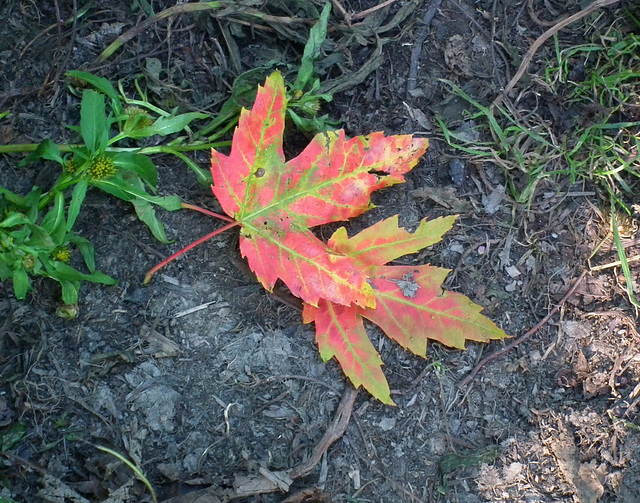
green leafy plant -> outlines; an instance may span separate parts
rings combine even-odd
[[[210,173],[200,168],[185,154],[191,151],[209,149],[227,144],[220,140],[236,123],[243,103],[255,98],[256,77],[263,75],[268,68],[258,68],[244,73],[235,80],[231,96],[213,120],[206,114],[192,112],[180,114],[165,110],[151,103],[137,78],[133,83],[139,97],[133,98],[126,95],[120,82],[117,89],[106,79],[81,71],[68,72],[72,92],[81,94],[80,125],[71,128],[79,133],[83,143],[71,145],[57,145],[49,139],[37,144],[0,146],[0,153],[31,151],[22,165],[45,159],[61,165],[61,174],[50,189],[46,191],[36,188],[25,198],[0,187],[2,198],[0,230],[0,280],[13,280],[16,297],[23,300],[30,287],[30,276],[44,276],[58,281],[62,287],[63,306],[59,309],[59,315],[74,317],[80,282],[84,280],[112,284],[115,280],[95,270],[93,249],[90,243],[72,232],[88,190],[98,189],[132,204],[139,218],[160,242],[169,243],[165,230],[155,212],[155,205],[171,211],[186,207],[177,196],[159,196],[156,189],[158,178],[156,168],[150,156],[156,154],[170,154],[179,157],[205,186],[211,183]],[[330,4],[326,4],[317,24],[311,29],[300,66],[289,89],[290,102],[289,117],[300,130],[314,132],[333,127],[327,115],[319,116],[320,102],[331,100],[331,95],[319,92],[320,82],[315,74],[314,65],[326,36]],[[73,247],[79,249],[89,272],[85,274],[67,264]],[[174,134],[172,141],[144,147],[121,145],[151,138],[162,138]],[[210,119],[209,123],[192,132],[190,125],[195,119]]]
[[[252,110],[242,112],[229,155],[214,151],[212,158],[213,192],[227,215],[221,215],[196,207],[191,208],[229,222],[225,226],[189,245],[149,271],[145,283],[164,265],[198,244],[232,227],[240,226],[240,250],[261,284],[270,291],[279,279],[304,302],[304,322],[315,322],[317,342],[323,359],[327,360],[335,356],[346,374],[356,387],[361,385],[382,402],[392,403],[388,384],[381,369],[382,361],[364,330],[364,317],[378,325],[391,338],[417,355],[426,356],[427,339],[432,339],[453,347],[464,348],[465,340],[487,341],[506,337],[503,331],[480,313],[481,308],[462,295],[441,290],[441,285],[449,271],[428,265],[415,266],[385,265],[391,261],[436,243],[453,224],[455,216],[421,222],[414,234],[398,228],[398,216],[377,223],[349,239],[344,227],[338,229],[326,244],[309,229],[316,226],[357,216],[371,208],[370,195],[373,191],[403,182],[405,173],[412,169],[428,146],[428,141],[407,135],[387,136],[380,132],[347,140],[343,131],[322,133],[315,136],[298,157],[286,162],[282,151],[287,101],[282,75],[276,72],[260,87]]]
[[[165,243],[169,242],[161,222],[157,219],[153,204],[170,211],[181,209],[181,200],[176,196],[156,196],[156,186],[158,177],[155,165],[150,158],[149,154],[163,152],[163,146],[146,148],[121,148],[116,145],[127,138],[137,140],[157,136],[166,136],[183,131],[191,121],[208,117],[199,113],[172,114],[161,110],[146,101],[122,99],[108,80],[83,72],[73,71],[68,73],[69,77],[92,84],[101,92],[85,89],[82,93],[79,127],[71,127],[80,133],[84,144],[67,146],[62,149],[49,140],[42,141],[36,149],[23,163],[28,163],[45,158],[57,162],[64,168],[61,175],[48,193],[43,202],[69,187],[74,186],[70,207],[76,217],[89,187],[94,187],[132,204],[140,220],[146,224],[157,239]],[[70,150],[70,154],[63,158],[60,150]],[[169,152],[176,147],[167,147]],[[105,102],[109,97],[109,107]]]
[[[334,121],[330,120],[328,114],[317,116],[322,101],[327,102],[332,101],[332,94],[320,93],[321,83],[315,72],[315,63],[321,53],[321,48],[327,33],[328,20],[331,9],[331,3],[326,3],[320,15],[318,22],[311,28],[309,38],[305,46],[302,60],[295,79],[288,93],[288,100],[287,113],[299,130],[315,133],[332,129],[338,124]]]
[[[15,294],[18,299],[24,299],[31,285],[30,277],[41,276],[55,280],[61,285],[63,305],[57,313],[67,319],[75,316],[79,290],[82,280],[115,285],[114,279],[96,270],[93,247],[87,240],[75,234],[73,229],[88,190],[96,188],[131,203],[141,221],[147,225],[156,238],[165,243],[169,242],[162,224],[156,217],[154,204],[169,210],[181,209],[181,200],[176,196],[156,196],[157,172],[152,160],[138,149],[115,147],[117,143],[125,139],[140,139],[158,135],[163,136],[183,131],[191,121],[205,115],[192,113],[178,115],[161,112],[145,102],[146,108],[135,107],[123,100],[108,81],[84,72],[70,72],[68,76],[93,84],[100,92],[88,89],[83,90],[80,113],[80,126],[71,128],[79,131],[83,144],[58,146],[49,139],[37,145],[11,145],[3,151],[33,150],[22,164],[44,159],[58,163],[62,167],[60,175],[48,191],[36,187],[26,196],[20,196],[0,186],[0,280],[12,280]],[[88,273],[84,273],[68,264],[73,248],[79,249]],[[105,98],[109,98],[108,109]]]
[[[18,299],[24,299],[31,285],[30,277],[37,276],[47,277],[58,282],[62,289],[62,301],[68,305],[76,305],[81,280],[115,285],[115,279],[95,270],[94,248],[89,241],[71,232],[77,214],[72,207],[65,211],[65,199],[62,192],[57,192],[52,206],[42,217],[38,206],[43,196],[38,188],[23,198],[0,186],[0,280],[12,279],[15,294]],[[78,247],[89,273],[84,273],[69,265],[72,247]],[[73,307],[58,312],[66,317],[73,317],[74,313]]]
[[[300,131],[314,134],[335,128],[339,123],[329,118],[328,114],[318,115],[323,102],[332,102],[332,94],[321,92],[321,83],[316,73],[316,63],[322,52],[322,46],[326,38],[329,17],[331,10],[331,3],[326,3],[319,16],[318,20],[310,30],[301,61],[299,66],[291,64],[284,65],[281,61],[273,60],[264,65],[249,70],[239,75],[234,81],[230,97],[225,101],[216,117],[194,135],[195,140],[206,138],[210,141],[218,140],[236,125],[242,108],[250,106],[255,99],[257,86],[271,73],[278,68],[284,68],[286,80],[290,83],[287,87],[287,96],[288,100],[287,115]]]

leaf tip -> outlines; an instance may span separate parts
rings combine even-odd
[[[371,394],[375,398],[386,405],[397,406],[391,397],[390,390],[386,379],[379,383],[372,381],[363,381],[355,380],[349,375],[347,375],[348,379],[357,390],[361,387]]]

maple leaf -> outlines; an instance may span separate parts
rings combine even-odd
[[[441,285],[450,270],[428,265],[386,266],[387,262],[436,243],[454,223],[455,216],[422,221],[414,234],[398,227],[398,217],[395,216],[375,224],[349,239],[344,227],[337,230],[329,241],[329,248],[350,257],[366,272],[376,300],[375,309],[352,306],[341,306],[324,299],[315,307],[305,304],[302,316],[306,324],[314,320],[316,327],[316,339],[322,358],[326,361],[335,356],[348,378],[357,387],[361,385],[382,402],[392,404],[389,387],[381,368],[382,360],[366,334],[363,318],[375,323],[391,338],[416,355],[425,357],[428,338],[448,346],[464,349],[465,340],[485,342],[506,337],[505,333],[487,318],[480,314],[482,308],[463,295],[441,289]]]
[[[485,342],[507,336],[494,323],[480,314],[481,308],[462,295],[442,290],[441,285],[450,270],[427,265],[385,265],[399,257],[416,252],[439,241],[455,222],[455,215],[422,222],[413,234],[399,228],[397,216],[382,221],[349,238],[345,229],[340,227],[326,244],[310,232],[312,227],[357,216],[371,208],[370,196],[373,191],[404,181],[403,175],[415,165],[428,146],[428,140],[405,135],[386,137],[380,132],[347,140],[343,131],[317,134],[299,156],[286,162],[283,152],[283,134],[287,102],[282,76],[277,71],[259,88],[253,110],[242,110],[229,156],[212,150],[213,192],[228,217],[188,204],[181,205],[228,221],[227,225],[190,244],[150,270],[145,278],[145,285],[157,270],[186,251],[227,229],[240,225],[240,250],[261,283],[270,291],[279,278],[304,302],[303,319],[305,323],[315,322],[317,343],[323,360],[336,358],[346,374],[356,387],[361,385],[382,402],[392,404],[389,387],[382,370],[382,360],[366,334],[364,319],[377,324],[388,336],[413,353],[425,358],[428,338],[463,350],[466,339]]]
[[[311,227],[357,216],[371,208],[370,195],[373,191],[404,181],[403,174],[411,170],[428,146],[428,141],[407,135],[385,136],[380,132],[347,140],[343,131],[322,133],[315,136],[301,154],[286,162],[283,151],[283,132],[285,123],[286,99],[283,77],[277,72],[267,78],[264,87],[259,87],[253,110],[242,110],[229,156],[213,150],[212,157],[213,192],[225,212],[241,226],[240,245],[242,256],[247,258],[249,266],[266,289],[271,290],[278,278],[282,280],[294,294],[315,307],[321,299],[347,306],[354,304],[364,307],[375,307],[374,293],[366,274],[353,258],[329,247],[311,232]]]

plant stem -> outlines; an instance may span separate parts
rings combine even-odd
[[[231,141],[223,141],[221,142],[210,142],[198,144],[164,146],[164,145],[153,147],[145,147],[141,149],[127,148],[108,148],[107,151],[137,151],[136,153],[146,154],[167,153],[173,154],[176,152],[187,152],[222,147],[231,145]]]
[[[76,177],[63,173],[56,181],[53,187],[48,191],[42,194],[39,201],[38,206],[39,211],[43,210],[51,201],[55,196],[56,193],[62,191],[78,182],[81,179],[76,176]]]
[[[179,146],[179,145],[169,147],[164,145],[159,146],[138,148],[124,147],[110,147],[105,150],[108,152],[131,152],[143,154],[155,154],[164,153],[185,152],[201,150],[213,148],[217,148],[230,145],[230,141],[223,141],[214,143],[210,142],[199,144],[195,144]],[[32,143],[30,144],[22,144],[0,145],[0,154],[7,153],[34,152],[40,144]],[[63,144],[56,146],[60,152],[68,153],[75,149],[81,149],[84,145],[78,144]]]
[[[0,145],[0,153],[34,152],[40,144],[32,143],[30,144],[20,144]],[[64,144],[62,145],[57,145],[58,150],[61,152],[71,152],[73,148],[80,148],[84,145],[72,145]]]
[[[240,224],[234,221],[195,241],[180,250],[158,264],[148,271],[142,283],[145,285],[149,283],[157,271],[169,263],[193,248],[217,235]]]
[[[182,203],[181,205],[183,209],[189,209],[194,210],[213,217],[229,222],[235,222],[233,219],[225,215],[219,214],[203,208],[193,205],[186,203]]]

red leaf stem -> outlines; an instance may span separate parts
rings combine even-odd
[[[238,222],[234,221],[222,227],[191,243],[158,264],[148,271],[142,283],[145,285],[149,283],[157,271],[191,249],[221,233],[238,225]]]
[[[234,222],[234,220],[228,216],[216,213],[198,206],[193,205],[186,203],[182,203],[181,206],[184,209],[189,209],[200,212],[207,215],[229,222]]]

